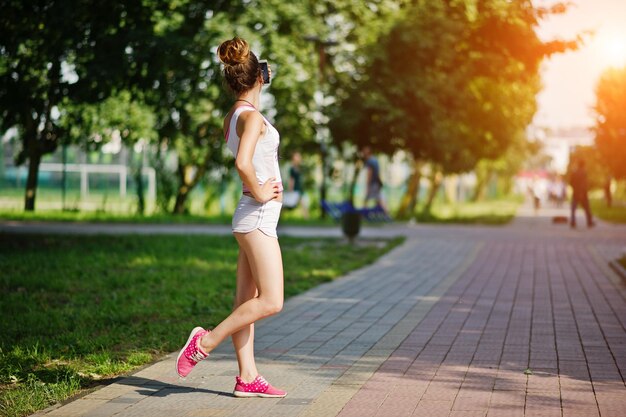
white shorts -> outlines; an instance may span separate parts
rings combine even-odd
[[[273,200],[266,203],[260,203],[253,198],[243,194],[235,210],[232,221],[232,231],[238,233],[247,233],[252,231],[258,229],[269,237],[277,237],[276,230],[282,206],[281,202]]]

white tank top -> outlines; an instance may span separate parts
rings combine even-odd
[[[252,160],[253,165],[259,185],[264,184],[269,178],[276,177],[275,182],[279,184],[279,190],[282,192],[283,188],[278,159],[278,148],[280,140],[279,133],[269,121],[262,115],[266,126],[265,133],[257,142]],[[227,146],[233,154],[236,159],[240,142],[236,127],[238,118],[244,111],[257,111],[253,106],[241,106],[236,108],[232,115],[230,122],[225,135]],[[251,191],[243,183],[243,193]]]

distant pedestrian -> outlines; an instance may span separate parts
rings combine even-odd
[[[555,203],[557,208],[560,208],[566,200],[567,194],[567,187],[562,175],[558,175],[555,184],[554,188],[555,198]]]
[[[227,83],[236,98],[224,121],[224,133],[228,148],[232,151],[235,157],[235,165],[243,184],[243,193],[233,216],[233,233],[239,245],[234,311],[211,331],[200,327],[193,328],[176,361],[176,370],[180,377],[186,377],[199,361],[208,357],[210,352],[231,335],[239,368],[233,395],[239,397],[284,397],[286,392],[272,387],[257,371],[254,354],[254,322],[279,312],[283,305],[283,269],[281,252],[276,233],[276,229],[282,205],[282,185],[278,162],[279,133],[258,110],[261,90],[265,83],[269,83],[270,71],[268,66],[263,67],[245,40],[236,37],[222,43],[217,50],[219,58],[224,63],[224,75]]]
[[[374,200],[377,207],[385,208],[382,199],[382,189],[383,183],[380,174],[380,167],[377,159],[372,153],[370,146],[364,146],[361,151],[361,155],[364,162],[364,166],[367,171],[366,173],[367,177],[366,182],[366,196],[364,202],[364,206],[368,206],[369,201]]]
[[[533,205],[536,215],[541,207],[541,203],[543,199],[544,193],[544,188],[542,180],[536,175],[535,175],[530,186],[530,191],[533,201]]]
[[[584,208],[588,228],[596,225],[593,221],[588,198],[588,181],[587,172],[585,166],[585,161],[582,159],[578,159],[570,175],[570,182],[573,192],[571,204],[571,211],[570,226],[574,229],[576,226],[576,209],[579,204]]]

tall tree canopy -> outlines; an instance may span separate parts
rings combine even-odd
[[[535,8],[530,1],[482,0],[453,0],[436,2],[417,0],[408,8],[404,17],[376,44],[361,79],[337,109],[331,124],[336,142],[347,141],[358,144],[369,144],[380,151],[391,153],[399,149],[407,150],[416,161],[427,161],[445,172],[461,172],[471,170],[479,160],[485,158],[494,159],[504,154],[512,142],[525,138],[524,131],[535,113],[535,96],[540,87],[538,71],[542,57],[576,46],[576,42],[543,42],[537,37],[535,30],[539,20],[544,14],[564,11],[559,6],[549,10]]]
[[[565,42],[541,42],[534,31],[540,14],[546,11],[533,8],[530,1],[509,2],[504,0],[479,1],[417,1],[395,27],[377,43],[363,78],[338,109],[333,125],[337,141],[368,142],[382,151],[391,152],[399,148],[409,150],[414,156],[443,163],[451,171],[469,170],[481,157],[497,157],[505,151],[511,139],[527,126],[535,111],[534,98],[539,89],[538,68],[543,57],[573,45]]]
[[[555,10],[534,9],[529,0],[514,2],[503,0],[450,0],[437,2],[400,0],[334,0],[285,2],[277,0],[115,0],[104,3],[91,0],[78,0],[69,5],[55,0],[32,2],[0,0],[0,130],[17,126],[22,144],[17,163],[29,162],[25,209],[33,210],[40,157],[54,150],[61,138],[80,138],[81,117],[71,120],[81,104],[99,102],[126,90],[132,101],[138,98],[153,114],[160,149],[176,150],[178,188],[174,211],[183,213],[190,190],[211,170],[224,165],[221,139],[221,119],[233,99],[224,92],[215,49],[220,42],[237,34],[249,40],[254,50],[272,63],[276,77],[267,95],[268,113],[282,133],[284,148],[315,149],[316,123],[325,123],[324,118],[313,119],[315,108],[332,115],[336,141],[367,142],[386,152],[404,148],[417,158],[437,162],[446,172],[469,170],[478,158],[500,156],[534,111],[533,95],[538,88],[536,70],[542,56],[563,48],[562,44],[539,42],[533,29],[541,15]],[[325,55],[311,39],[341,41]],[[325,93],[324,103],[315,97],[317,90]]]
[[[186,212],[186,201],[191,190],[211,171],[225,166],[222,135],[222,120],[234,99],[224,88],[216,49],[221,42],[236,35],[248,40],[256,54],[269,60],[273,68],[274,80],[264,96],[268,101],[264,110],[280,130],[283,137],[283,146],[295,146],[313,138],[313,121],[307,116],[311,111],[315,86],[308,82],[313,72],[313,57],[301,36],[301,28],[311,21],[305,1],[294,4],[271,0],[270,1],[224,2],[228,7],[212,10],[210,16],[204,16],[196,22],[195,15],[184,13],[173,21],[178,23],[171,29],[155,36],[155,42],[161,45],[161,63],[155,67],[153,83],[155,87],[147,94],[148,102],[152,104],[158,116],[159,143],[176,151],[178,162],[177,172],[178,188],[173,210],[175,214]],[[272,108],[280,108],[279,112],[273,115]],[[197,30],[189,30],[195,25]]]
[[[152,17],[157,10],[167,11],[167,2],[148,2],[137,0],[110,2],[83,0],[70,3],[51,0],[31,2],[16,0],[2,0],[0,23],[0,130],[17,127],[22,145],[16,159],[18,164],[29,161],[25,200],[25,210],[34,210],[39,163],[43,155],[54,151],[64,133],[57,122],[58,106],[65,100],[76,102],[93,102],[105,99],[113,90],[123,88],[140,78],[145,68],[134,56],[133,52],[141,48],[146,34],[152,30]]]
[[[598,83],[596,91],[596,103],[595,110],[597,114],[595,130],[596,134],[596,145],[600,153],[601,158],[613,177],[626,180],[626,67],[620,69],[614,68],[606,70],[602,75]]]

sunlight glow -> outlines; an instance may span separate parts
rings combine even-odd
[[[626,34],[620,33],[612,33],[608,34],[604,34],[598,38],[598,44],[605,59],[606,59],[608,66],[617,67],[622,67],[626,65]]]

